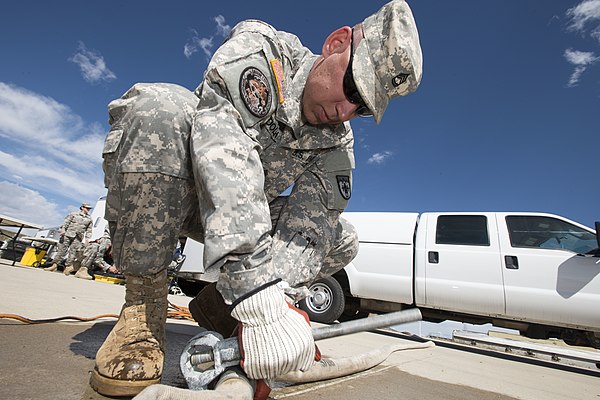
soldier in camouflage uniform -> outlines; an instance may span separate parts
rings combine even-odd
[[[113,242],[113,257],[127,278],[125,304],[118,322],[98,352],[90,384],[102,394],[113,396],[131,395],[160,380],[163,364],[167,285],[166,269],[180,234],[204,243],[204,267],[221,272],[212,297],[195,304],[209,320],[233,318],[239,325],[244,358],[241,365],[251,379],[270,379],[289,371],[307,369],[316,357],[311,330],[304,316],[288,304],[287,295],[301,296],[312,281],[340,270],[356,255],[358,243],[354,228],[340,217],[351,195],[353,159],[353,135],[348,121],[358,115],[372,115],[378,124],[391,98],[412,93],[420,83],[422,62],[418,35],[412,13],[404,0],[394,0],[353,28],[346,26],[331,33],[324,43],[321,57],[313,54],[293,35],[254,20],[241,22],[233,29],[227,41],[215,53],[195,94],[173,84],[136,84],[120,98],[109,104],[111,128],[104,146],[105,182],[108,188],[105,218],[109,221]],[[279,195],[292,185],[290,196]],[[207,304],[219,309],[218,313],[207,309]]]
[[[80,251],[83,245],[91,238],[92,230],[92,221],[88,211],[93,208],[87,203],[82,203],[78,212],[72,212],[65,218],[60,230],[61,238],[53,264],[49,267],[43,269],[52,272],[56,271],[58,267],[58,263],[68,254],[65,265],[64,274],[68,275],[75,271],[74,265],[76,261],[77,255]]]
[[[107,263],[104,259],[106,251],[110,248],[111,244],[110,232],[107,226],[103,234],[103,236],[94,241],[90,241],[84,248],[81,262],[81,266],[75,274],[77,278],[90,280],[94,278],[87,272],[92,271],[96,268],[102,270],[103,272],[118,273],[117,268]]]

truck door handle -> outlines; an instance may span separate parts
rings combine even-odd
[[[429,263],[435,264],[439,263],[439,253],[435,251],[429,251],[428,254],[428,259]]]
[[[509,269],[519,269],[518,258],[515,256],[510,256],[506,255],[505,258],[506,268]]]

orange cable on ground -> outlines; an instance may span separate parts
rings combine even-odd
[[[15,314],[0,314],[0,319],[13,319],[28,324],[36,324],[51,323],[66,320],[74,320],[78,322],[88,322],[103,318],[113,318],[118,319],[120,315],[114,314],[103,314],[92,317],[64,316],[46,319],[31,319]],[[176,305],[170,302],[169,301],[168,306],[167,318],[178,319],[182,319],[194,321],[188,308]]]
[[[186,307],[176,305],[170,302],[168,302],[169,307],[167,315],[168,318],[177,319],[183,319],[193,321],[195,321],[192,316],[188,308]]]
[[[51,323],[69,319],[75,320],[81,322],[86,322],[91,321],[102,318],[118,318],[118,315],[114,314],[104,314],[93,317],[88,318],[75,316],[65,316],[47,319],[30,319],[19,315],[13,314],[0,314],[0,319],[14,319],[24,323],[31,324],[36,324]]]

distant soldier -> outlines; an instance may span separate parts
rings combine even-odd
[[[105,261],[104,257],[111,245],[110,231],[107,226],[102,237],[96,240],[90,242],[84,246],[83,255],[80,267],[75,274],[75,277],[90,280],[94,278],[87,272],[91,272],[95,269],[99,269],[105,272],[109,272],[114,274],[118,273],[117,268]]]
[[[59,262],[67,255],[67,259],[65,265],[64,274],[68,275],[75,271],[73,265],[78,252],[81,248],[83,243],[88,241],[91,237],[92,231],[92,221],[89,212],[92,208],[90,204],[85,202],[81,204],[79,212],[72,212],[66,217],[60,231],[61,239],[52,265],[44,270],[52,272],[57,270]]]

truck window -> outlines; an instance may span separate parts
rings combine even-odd
[[[436,244],[466,245],[485,246],[489,246],[490,242],[487,225],[487,217],[479,215],[443,215],[438,217],[437,221],[436,240]]]
[[[507,216],[506,220],[512,247],[540,248],[547,249],[562,249],[571,251],[580,254],[584,254],[593,250],[597,247],[596,238],[594,234],[588,231],[564,221],[555,218],[542,216]]]

